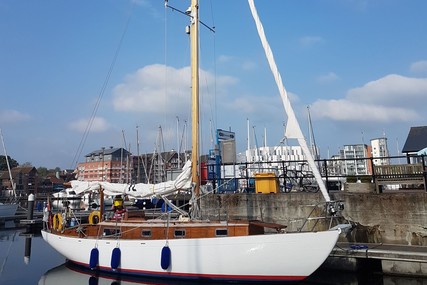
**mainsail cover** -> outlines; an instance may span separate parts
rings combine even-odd
[[[148,184],[142,183],[134,184],[112,183],[101,181],[81,181],[75,180],[71,181],[71,187],[78,195],[81,194],[91,192],[98,192],[102,187],[104,194],[113,196],[118,195],[128,195],[137,198],[156,197],[154,196],[166,195],[181,190],[187,190],[191,188],[191,162],[189,159],[182,169],[182,171],[175,180],[154,184]]]

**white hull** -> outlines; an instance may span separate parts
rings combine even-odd
[[[99,251],[99,270],[111,271],[112,252],[115,247],[121,248],[121,261],[117,271],[122,274],[126,274],[167,278],[178,278],[224,280],[249,281],[281,281],[302,280],[314,272],[326,259],[335,245],[341,230],[330,231],[261,235],[230,237],[190,239],[174,239],[168,241],[171,253],[171,263],[167,270],[161,269],[161,252],[167,241],[163,240],[127,240],[105,239],[77,238],[57,235],[43,230],[42,235],[45,241],[70,261],[84,266],[89,267],[90,253],[93,248],[97,247]]]
[[[18,206],[18,204],[17,203],[7,204],[0,203],[0,217],[5,217],[14,216],[16,213]]]

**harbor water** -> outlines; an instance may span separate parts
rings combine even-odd
[[[31,233],[26,233],[26,228],[21,229],[0,229],[0,285],[29,285],[37,284],[41,285],[56,284],[66,285],[99,284],[156,284],[161,285],[184,284],[202,284],[202,283],[182,281],[167,281],[155,279],[130,279],[124,276],[112,274],[103,274],[96,272],[82,269],[66,262],[64,258],[43,241],[39,232]],[[320,269],[311,276],[302,282],[291,284],[388,284],[405,285],[410,284],[419,285],[423,284],[427,285],[427,278],[423,278],[398,276],[387,276],[380,273],[367,271],[361,272],[328,271]],[[270,261],[266,260],[265,264],[267,267]],[[286,258],[286,252],[283,257]]]

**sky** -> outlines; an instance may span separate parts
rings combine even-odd
[[[162,0],[43,0],[1,0],[0,5],[0,125],[8,155],[22,164],[29,162],[36,167],[71,169],[89,153],[104,147],[126,147],[134,154],[190,148],[190,58],[189,37],[184,31],[190,20],[186,15],[166,8]],[[309,141],[309,113],[315,141],[324,159],[336,154],[347,144],[369,144],[372,139],[386,136],[391,156],[401,152],[411,126],[427,126],[427,0],[272,0],[268,1],[254,0],[285,86],[304,134]],[[200,0],[200,18],[204,25],[200,31],[200,72],[202,153],[207,153],[212,146],[215,128],[230,130],[236,133],[237,152],[245,151],[248,143],[248,122],[250,146],[279,145],[283,140],[287,117],[258,36],[247,1]],[[189,7],[189,1],[169,0],[169,5],[183,12]],[[84,135],[91,120],[90,131]]]

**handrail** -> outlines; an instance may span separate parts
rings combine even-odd
[[[426,160],[427,156],[411,156],[411,159],[419,161],[417,163],[407,164],[406,156],[393,156],[395,157],[365,158],[325,159],[315,160],[320,166],[322,178],[325,182],[329,191],[334,190],[341,190],[344,182],[354,182],[377,183],[378,179],[385,179],[390,178],[406,180],[415,179],[427,181],[427,173]],[[272,172],[276,173],[277,179],[287,177],[287,173],[301,172],[301,176],[306,176],[310,177],[310,171],[305,160],[294,160],[292,161],[278,160],[276,161],[246,162],[231,164],[223,164],[220,166],[229,167],[234,167],[235,171],[240,174],[235,177],[222,177],[222,179],[236,179],[236,185],[245,185],[249,188],[254,177],[254,173]],[[343,169],[344,164],[349,161],[363,161],[363,164],[369,166],[362,172],[358,172],[355,168],[352,174],[348,169],[347,172]],[[374,160],[386,159],[392,162],[400,161],[404,158],[404,164],[398,163],[387,165],[375,165]],[[207,181],[214,181],[217,175],[209,173]],[[205,167],[208,169],[215,169],[214,163],[207,163]],[[225,190],[218,193],[227,193],[230,189],[224,189]],[[235,192],[241,192],[242,188],[233,190]],[[242,191],[246,192],[251,189],[244,189]],[[427,191],[426,184],[423,189]]]

